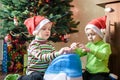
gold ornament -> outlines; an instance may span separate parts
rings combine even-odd
[[[43,1],[39,0],[38,4],[38,8],[41,4],[42,2]]]

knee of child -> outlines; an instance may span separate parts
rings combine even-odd
[[[27,75],[22,75],[24,76],[20,76],[17,80],[31,80],[29,76]]]
[[[40,72],[33,72],[30,74],[31,80],[43,80],[43,77]]]
[[[29,75],[24,75],[18,78],[18,80],[43,80],[43,78],[40,72],[33,72]]]

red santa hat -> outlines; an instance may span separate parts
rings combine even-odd
[[[88,23],[86,27],[85,28],[85,33],[87,29],[90,28],[94,31],[102,38],[104,37],[104,35],[106,27],[106,16],[102,16],[104,17],[101,17],[94,19]]]
[[[49,20],[43,16],[34,16],[30,18],[29,18],[24,21],[24,23],[26,26],[28,30],[29,34],[34,35],[36,35],[42,27],[46,24],[50,22],[50,20]]]

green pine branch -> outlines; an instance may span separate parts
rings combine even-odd
[[[0,0],[1,5],[2,3],[2,8],[0,10],[0,19],[2,20],[0,24],[0,26],[3,28],[0,28],[0,34],[5,36],[7,34],[11,31],[15,31],[18,27],[18,31],[16,32],[16,34],[26,33],[27,31],[27,30],[24,24],[23,24],[25,19],[26,19],[33,16],[34,15],[41,15],[45,16],[55,23],[53,28],[52,30],[52,34],[57,34],[55,36],[51,35],[51,38],[50,39],[55,42],[57,42],[58,39],[59,41],[59,36],[62,35],[66,34],[67,33],[71,33],[75,32],[71,29],[73,28],[77,28],[77,24],[78,26],[79,22],[74,21],[72,17],[71,16],[73,15],[71,10],[70,12],[70,8],[73,7],[74,7],[74,6],[70,4],[73,0],[48,0],[51,2],[45,2],[45,0]],[[16,17],[18,21],[18,26],[15,26],[14,24],[14,20],[13,22],[14,17]],[[26,37],[27,40],[28,38],[28,36],[24,36]],[[19,31],[19,28],[23,29]],[[19,32],[21,33],[17,33],[17,32]],[[55,41],[54,39],[55,37]]]

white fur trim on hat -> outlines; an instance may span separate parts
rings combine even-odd
[[[90,28],[96,32],[102,39],[104,36],[100,29],[94,25],[93,24],[89,24],[85,27],[85,31],[86,33],[86,29]]]
[[[47,19],[43,19],[37,26],[33,32],[33,35],[36,35],[42,27],[46,24],[50,22],[51,21]]]

